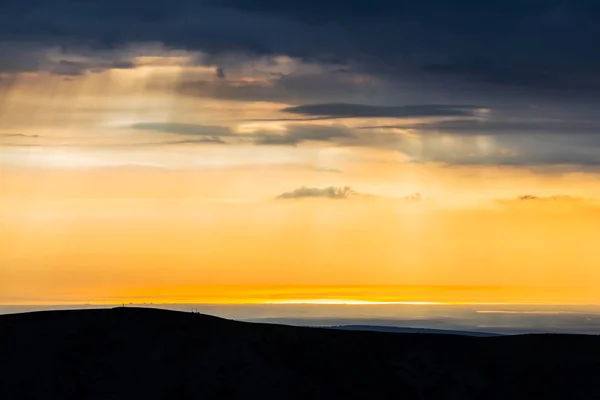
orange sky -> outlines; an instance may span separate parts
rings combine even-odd
[[[44,75],[24,75],[4,98],[0,122],[3,135],[0,144],[0,304],[149,301],[162,302],[260,302],[320,299],[378,301],[459,302],[555,302],[600,303],[600,254],[595,243],[600,215],[598,179],[594,173],[557,173],[521,167],[447,166],[431,163],[412,163],[397,149],[306,143],[297,146],[203,145],[146,145],[169,138],[168,133],[136,132],[130,124],[165,120],[223,126],[242,136],[263,128],[272,133],[286,131],[285,123],[247,121],[274,116],[284,104],[187,98],[168,89],[182,72],[202,76],[215,73],[210,70],[169,65],[149,67],[141,58],[137,69],[90,74],[67,81]],[[347,199],[275,199],[279,195],[304,186],[318,188],[348,185],[361,194]],[[526,192],[540,197],[563,195],[581,198],[511,200]],[[471,143],[457,141],[446,145],[450,151],[470,151]],[[318,123],[353,130],[361,121]],[[404,198],[418,191],[425,197],[419,203]],[[477,142],[478,150],[487,151],[490,143]],[[152,78],[168,88],[149,87]]]
[[[254,301],[253,297],[266,298],[259,292],[255,293],[249,288],[273,284],[282,291],[282,299],[294,299],[294,290],[286,291],[287,286],[407,286],[426,287],[416,291],[397,291],[396,298],[372,291],[372,300],[421,301],[506,301],[507,297],[516,301],[550,301],[554,298],[563,299],[569,288],[594,287],[600,277],[596,267],[600,259],[591,238],[596,232],[600,209],[593,205],[551,204],[547,206],[508,203],[477,207],[449,208],[423,204],[405,204],[407,200],[355,199],[340,200],[322,199],[290,201],[264,200],[228,203],[198,199],[43,199],[36,198],[2,199],[0,263],[3,267],[2,294],[5,302],[21,301],[98,301],[141,297],[145,300],[169,302],[169,298],[215,301]],[[476,291],[482,286],[515,288],[512,293],[491,291],[483,296]],[[369,294],[342,294],[342,299],[369,300]],[[443,286],[473,287],[473,291],[449,292]],[[314,298],[337,298],[336,290],[332,292]],[[526,292],[519,287],[548,287]]]

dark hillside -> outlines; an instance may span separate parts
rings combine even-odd
[[[592,336],[562,335],[534,335],[487,337],[472,337],[453,335],[409,334],[334,330],[236,322],[204,315],[152,309],[117,308],[109,310],[55,311],[0,316],[0,399],[292,399],[348,398],[365,399],[391,398],[406,399],[599,399],[600,393],[600,338]]]

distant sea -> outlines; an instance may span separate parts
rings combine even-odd
[[[206,304],[133,304],[124,304],[125,307],[149,307],[188,312],[197,312],[241,321],[311,326],[369,325],[468,331],[483,331],[493,333],[513,334],[532,333],[555,333],[600,334],[600,306],[546,305],[475,305],[417,304],[368,304],[358,305],[304,304],[231,304],[224,305]],[[53,310],[109,308],[117,307],[113,305],[83,305],[0,305],[0,314],[5,314]]]

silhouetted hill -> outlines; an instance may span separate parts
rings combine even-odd
[[[119,308],[99,310],[41,312],[0,316],[0,399],[315,399],[592,399],[600,399],[600,338],[594,336],[542,335],[505,336],[480,338],[454,335],[407,334],[320,329],[237,322],[204,315],[143,308]]]
[[[461,335],[479,337],[485,337],[500,336],[500,334],[476,331],[466,331],[446,330],[440,329],[418,328],[372,325],[343,325],[339,326],[332,326],[327,328],[333,329],[359,331],[365,331],[382,332],[412,334],[440,334]]]

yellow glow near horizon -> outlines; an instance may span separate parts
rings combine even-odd
[[[302,304],[325,305],[383,305],[387,304],[392,305],[437,305],[448,304],[446,303],[437,302],[401,301],[379,301],[335,299],[308,299],[304,300],[282,300],[263,303],[266,304]]]

